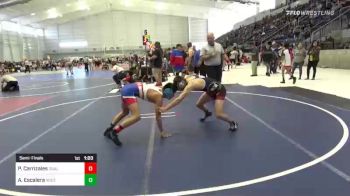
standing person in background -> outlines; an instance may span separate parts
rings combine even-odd
[[[37,60],[36,63],[36,71],[41,68],[41,60]]]
[[[166,70],[162,70],[166,72],[166,75],[167,77],[171,75],[169,75],[170,67],[171,67],[170,64],[170,50],[172,49],[168,48],[164,50],[164,52],[163,65],[166,66]]]
[[[156,78],[155,77],[152,72],[152,68],[154,67],[154,59],[151,58],[153,54],[153,53],[155,50],[154,44],[149,44],[149,48],[146,58],[146,64],[145,64],[147,68],[146,67],[146,72],[144,76],[147,78],[143,78],[150,82],[155,82],[152,80]],[[149,67],[151,71],[151,73],[149,73],[149,72]]]
[[[302,73],[302,68],[304,64],[304,61],[306,57],[306,53],[307,53],[302,43],[303,42],[299,42],[297,46],[294,50],[294,59],[292,75],[291,80],[294,75],[296,68],[299,68],[299,80],[301,79]]]
[[[0,62],[0,76],[6,73],[5,68],[5,64],[2,62]]]
[[[285,83],[285,70],[290,75],[293,80],[293,84],[297,83],[296,82],[296,77],[292,76],[292,70],[291,72],[292,66],[292,59],[291,54],[289,48],[289,44],[285,42],[283,50],[283,54],[284,58],[282,66],[282,79],[281,83]]]
[[[47,69],[47,60],[43,60],[42,65],[42,69],[45,70]]]
[[[167,59],[165,58],[167,57],[163,57],[162,73],[162,77],[166,78],[164,79],[167,80],[168,75],[169,77],[168,71],[169,67],[169,63]],[[165,52],[166,54],[166,51]]]
[[[89,57],[88,60],[88,68],[91,72],[93,70],[92,65],[93,67],[93,61],[91,57]]]
[[[241,47],[239,47],[238,50],[238,61],[237,59],[238,63],[237,65],[241,65],[242,62],[243,52],[241,49]]]
[[[252,71],[252,75],[251,76],[253,77],[257,76],[257,67],[259,60],[259,50],[258,45],[259,45],[256,41],[253,46],[251,60]]]
[[[170,61],[172,66],[173,66],[175,73],[176,76],[178,76],[180,72],[182,72],[184,69],[185,61],[183,57],[184,57],[184,53],[183,48],[181,44],[177,44],[176,47],[176,49],[173,49],[170,57]]]
[[[231,51],[227,48],[225,50],[225,56],[226,56],[228,60],[227,64],[228,70],[229,72],[231,66],[232,69],[232,62],[230,58],[231,55],[230,54]]]
[[[238,56],[238,52],[236,47],[233,47],[233,49],[230,53],[230,58],[232,66],[233,64],[236,65],[236,64],[238,61],[237,62]],[[232,67],[233,69],[233,66]]]
[[[188,50],[187,51],[187,57],[185,63],[186,61],[186,67],[187,65],[188,72],[191,76],[192,73],[193,75],[194,69],[192,62],[194,54],[193,47],[191,42],[187,43]]]
[[[271,48],[272,43],[270,42],[268,42],[265,46],[262,52],[262,62],[265,64],[266,68],[266,76],[271,76],[269,75],[273,72],[271,70],[273,61],[274,59],[274,54]]]
[[[56,61],[52,61],[51,70],[52,72],[54,68],[56,72],[57,70],[57,62]]]
[[[213,79],[219,82],[221,82],[222,76],[222,68],[224,57],[224,52],[223,48],[220,44],[215,42],[215,38],[213,33],[208,33],[207,38],[207,40],[208,44],[202,48],[201,52],[201,56],[204,61],[204,64],[206,68],[206,73],[208,77]]]
[[[197,76],[199,74],[200,70],[200,50],[196,50],[196,48],[197,47],[193,46],[194,55],[193,56],[192,65],[194,68],[194,72]]]
[[[291,44],[293,45],[288,48],[288,49],[291,56],[291,57],[292,62],[291,60],[293,66],[294,62],[294,58],[295,54],[294,56],[294,50],[295,44]]]
[[[83,61],[84,61],[84,64],[85,72],[87,72],[88,74],[89,70],[89,62],[87,57],[85,57]]]
[[[162,86],[162,75],[163,57],[163,51],[161,47],[160,42],[156,41],[158,42],[155,42],[154,48],[151,55],[150,59],[152,63],[152,73],[155,78],[156,82],[156,86]]]
[[[170,59],[172,52],[173,49],[172,48],[168,48],[165,55],[166,58],[168,63],[168,68],[167,73],[168,71],[168,75],[169,77],[171,72],[172,73],[175,75],[175,72],[172,65],[170,61]]]
[[[318,64],[319,61],[320,49],[319,43],[316,39],[312,44],[308,51],[309,59],[308,58],[307,72],[307,76],[306,80],[309,80],[309,76],[311,67],[313,68],[313,76],[312,80],[315,80],[316,72],[316,68]]]
[[[186,47],[186,51],[184,47],[183,49],[184,53],[183,51],[184,66],[183,74],[187,75],[188,74],[188,70],[187,59],[188,61],[187,56],[188,56],[187,52],[187,48]]]
[[[37,61],[32,61],[32,66],[33,70],[37,71],[38,67],[37,63],[35,62]]]
[[[31,62],[29,60],[25,59],[24,63],[25,67],[25,73],[29,72],[30,74],[31,70],[30,71]]]
[[[271,69],[270,71],[275,74],[277,73],[277,69],[279,65],[280,61],[280,57],[279,53],[278,42],[277,44],[274,40],[272,43],[271,51],[272,49],[274,56],[274,58]]]
[[[96,58],[95,62],[95,66],[99,69],[100,69],[102,62],[102,60],[98,58]]]
[[[74,75],[73,70],[73,68],[74,60],[70,61],[71,60],[67,60],[66,62],[65,60],[66,74],[68,77],[70,71],[71,76],[72,75]]]
[[[223,62],[222,67],[222,71],[226,71],[225,70],[226,65],[228,68],[228,72],[229,70],[230,60],[228,56],[227,55],[227,50],[228,49],[224,48],[224,58],[222,64]]]

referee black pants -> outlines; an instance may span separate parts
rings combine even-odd
[[[206,73],[208,78],[211,78],[219,82],[221,82],[222,76],[222,65],[217,65],[215,66],[206,66]]]

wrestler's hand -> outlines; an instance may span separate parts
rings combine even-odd
[[[161,138],[167,138],[171,136],[172,136],[172,134],[168,132],[164,131],[162,131],[161,134]]]
[[[165,107],[159,107],[159,112],[163,113],[167,111]]]

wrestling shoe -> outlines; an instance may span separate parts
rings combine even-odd
[[[206,119],[207,118],[211,116],[213,114],[211,112],[207,111],[205,113],[205,117],[200,119],[201,122],[204,122]]]
[[[111,124],[111,126],[106,129],[104,133],[104,136],[110,139],[111,139],[110,136],[110,132],[112,132],[114,127],[115,126]]]
[[[230,126],[229,131],[233,132],[237,130],[238,128],[238,123],[234,122],[233,120],[230,124]]]
[[[109,135],[110,135],[110,139],[118,146],[122,146],[122,144],[119,139],[118,135],[114,130],[112,131],[111,131]]]

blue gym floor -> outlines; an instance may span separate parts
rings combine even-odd
[[[13,112],[0,116],[0,192],[6,190],[30,193],[62,195],[133,195],[171,193],[175,195],[200,193],[202,195],[223,195],[272,196],[276,195],[339,196],[350,196],[350,144],[347,140],[350,121],[350,110],[279,89],[271,89],[259,86],[247,87],[236,84],[226,86],[228,92],[225,110],[239,123],[239,131],[232,133],[228,131],[228,125],[212,117],[203,124],[198,121],[203,115],[194,105],[201,93],[194,92],[180,105],[172,110],[176,114],[163,119],[165,129],[174,134],[170,138],[160,139],[154,118],[144,118],[136,124],[124,130],[120,135],[123,145],[120,149],[103,136],[103,132],[110,123],[113,116],[120,111],[120,95],[108,93],[115,87],[111,78],[112,72],[95,72],[88,74],[77,72],[75,76],[67,76],[63,74],[37,75],[18,77],[22,91],[17,94],[0,94],[0,101],[13,97],[22,99],[46,96],[45,100]],[[96,153],[98,157],[97,186],[93,187],[15,187],[15,153]],[[147,114],[154,112],[153,106],[149,103],[139,100],[143,117],[151,117]],[[208,107],[213,111],[213,104],[209,102]]]

